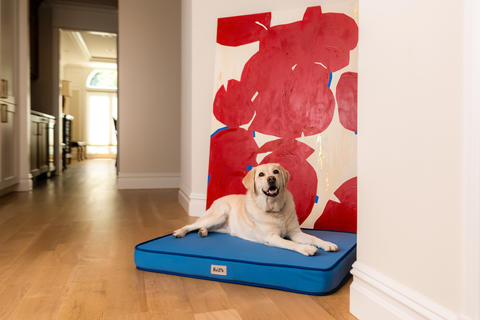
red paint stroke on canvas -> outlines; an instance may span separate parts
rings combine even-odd
[[[264,144],[258,151],[259,153],[272,152],[264,158],[260,164],[271,163],[280,163],[290,174],[290,180],[287,185],[287,189],[292,193],[295,202],[297,215],[300,225],[306,219],[311,212],[313,208],[316,195],[317,181],[317,176],[315,170],[306,160],[315,150],[309,147],[309,146],[294,139],[278,139]]]
[[[357,132],[357,94],[358,74],[353,72],[344,72],[341,76],[337,85],[336,90],[336,97],[338,106],[339,116],[339,120],[342,125],[345,129]]]
[[[210,179],[207,192],[207,210],[215,200],[223,196],[233,194],[245,194],[246,190],[243,185],[242,181],[248,172],[247,167],[251,165],[257,167],[256,156],[258,151],[258,147],[253,137],[253,132],[238,128],[230,128],[219,132],[211,138],[210,147],[210,156],[209,171]]]
[[[357,176],[343,183],[334,193],[340,202],[340,203],[330,200],[328,201],[323,213],[315,223],[313,228],[317,229],[332,230],[351,232],[357,232]]]
[[[259,40],[261,32],[270,26],[271,17],[271,13],[262,13],[260,14],[256,14],[232,17],[222,18],[218,19],[217,32],[217,43],[227,46],[239,46],[254,42]]]
[[[223,86],[217,91],[214,102],[213,111],[215,118],[227,126],[233,128],[250,122],[254,114],[254,111],[251,105],[251,99],[247,99],[243,91],[243,86],[236,80],[229,80],[228,82],[227,89]]]

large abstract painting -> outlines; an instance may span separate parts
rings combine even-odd
[[[358,7],[355,1],[340,4],[223,18],[218,19],[214,93],[207,200],[207,208],[219,197],[230,194],[242,194],[246,192],[241,180],[252,167],[265,163],[279,163],[291,173],[288,189],[293,193],[300,224],[305,227],[356,232],[357,198],[357,54],[358,33],[357,18]]]

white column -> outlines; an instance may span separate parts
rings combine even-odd
[[[18,26],[17,49],[18,54],[17,73],[17,95],[16,99],[17,103],[17,111],[19,131],[18,132],[19,161],[18,168],[19,182],[16,191],[28,191],[32,188],[30,176],[29,148],[30,144],[30,73],[29,28],[29,23],[28,0],[19,0],[17,8]]]

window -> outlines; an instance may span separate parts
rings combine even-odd
[[[117,89],[117,70],[94,70],[87,79],[87,88],[108,89]]]
[[[87,96],[87,153],[93,156],[93,154],[106,156],[110,154],[116,154],[116,145],[117,145],[115,128],[113,119],[117,119],[117,96],[116,92],[117,86],[117,70],[94,70],[87,79],[87,85],[88,89]]]
[[[96,92],[88,92],[88,109],[87,132],[87,153],[89,156],[102,157],[108,157],[117,153],[117,142],[115,129],[113,119],[117,119],[117,98],[116,93]]]

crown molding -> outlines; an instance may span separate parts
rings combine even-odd
[[[80,32],[74,31],[65,31],[69,36],[74,43],[78,50],[80,51],[87,61],[91,61],[92,57],[92,56]]]

